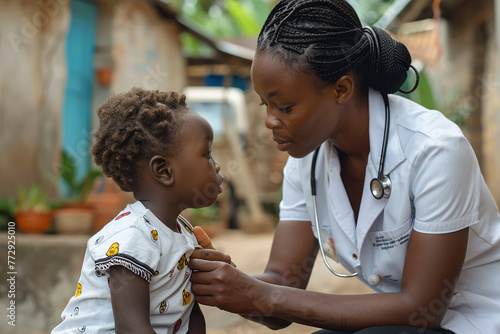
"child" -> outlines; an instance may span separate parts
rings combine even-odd
[[[213,205],[222,189],[223,178],[219,173],[221,166],[210,157],[213,132],[208,122],[187,107],[184,95],[173,92],[148,91],[134,87],[130,92],[113,95],[98,108],[99,127],[94,134],[96,140],[91,149],[96,164],[102,167],[103,173],[114,180],[122,190],[132,192],[137,202],[128,206],[88,241],[82,270],[75,296],[71,298],[62,315],[63,320],[52,333],[177,333],[205,333],[204,318],[191,292],[190,271],[187,265],[189,257],[197,244],[192,227],[180,214],[185,208],[198,208]]]

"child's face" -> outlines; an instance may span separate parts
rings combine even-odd
[[[222,191],[221,185],[224,179],[222,175],[219,174],[220,166],[211,156],[211,146],[213,139],[213,130],[206,120],[194,112],[191,111],[183,117],[179,137],[180,151],[174,163],[177,166],[174,173],[175,185],[180,197],[179,196],[180,203],[195,208],[205,207],[211,205],[216,201],[217,197]]]

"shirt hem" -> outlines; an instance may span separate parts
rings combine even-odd
[[[96,272],[100,271],[101,272],[109,270],[111,266],[115,266],[117,265],[122,266],[126,268],[143,279],[150,283],[152,278],[154,275],[154,270],[146,264],[140,262],[129,256],[125,254],[118,253],[118,254],[102,259],[95,261],[95,268]]]
[[[425,222],[415,219],[414,228],[417,232],[423,233],[434,234],[442,234],[454,232],[471,226],[479,222],[479,214],[477,210],[471,213],[459,218],[453,220],[441,222]]]

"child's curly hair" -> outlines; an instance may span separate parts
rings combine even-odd
[[[97,165],[101,166],[103,173],[107,176],[112,178],[123,191],[134,191],[140,172],[138,168],[138,162],[144,159],[149,159],[163,150],[170,154],[175,154],[179,151],[171,146],[177,141],[178,125],[178,116],[185,113],[189,110],[185,96],[174,91],[148,91],[134,86],[129,92],[116,94],[109,97],[96,111],[100,122],[98,129],[93,134],[96,139],[91,148],[91,152]]]

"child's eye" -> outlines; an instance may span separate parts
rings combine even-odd
[[[212,158],[211,154],[211,150],[210,150],[204,155],[208,158],[211,159]]]

